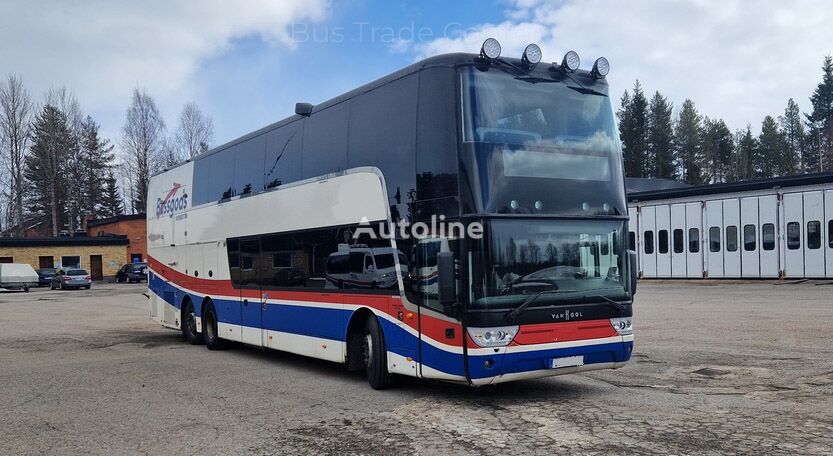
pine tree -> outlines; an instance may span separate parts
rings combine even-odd
[[[676,126],[674,138],[675,148],[675,159],[678,171],[678,180],[695,185],[706,183],[702,173],[702,158],[701,154],[702,132],[702,119],[691,99],[686,99],[682,106]]]
[[[50,105],[45,105],[33,124],[33,134],[31,150],[25,161],[25,174],[28,190],[27,200],[32,211],[44,216],[53,236],[58,236],[59,230],[64,227],[66,220],[65,210],[67,197],[64,165],[65,155],[73,146],[74,141],[68,125],[66,116],[58,109]]]
[[[784,174],[783,154],[786,149],[786,141],[775,120],[772,116],[767,115],[762,122],[761,132],[758,139],[758,145],[757,152],[754,156],[754,161],[755,177],[760,178],[767,178]]]
[[[732,163],[732,159],[734,151],[734,140],[731,132],[728,127],[722,119],[713,120],[706,117],[704,124],[702,147],[705,172],[707,173],[706,180],[714,183],[725,182],[729,180],[731,173]]]
[[[785,136],[785,148],[781,158],[781,169],[783,174],[788,175],[805,172],[804,159],[806,144],[807,140],[803,124],[801,120],[799,107],[791,97],[787,104],[784,115],[779,118],[780,127]]]
[[[813,108],[813,113],[806,115],[808,123],[811,147],[805,160],[806,172],[814,172],[828,170],[833,170],[833,56],[827,55],[822,66],[823,75],[821,81],[810,98]]]
[[[673,179],[675,174],[674,169],[673,144],[674,133],[672,115],[673,105],[657,91],[652,98],[650,102],[648,118],[648,128],[647,147],[651,168],[648,175],[659,178]]]
[[[638,80],[634,83],[634,90],[632,98],[626,91],[621,100],[621,107],[618,113],[620,124],[620,136],[623,149],[625,173],[627,177],[647,177],[650,165],[646,163],[647,141],[647,101]]]
[[[104,179],[104,187],[98,210],[98,215],[103,218],[119,216],[123,214],[123,206],[121,197],[116,178],[112,170],[109,171]]]
[[[80,132],[80,162],[84,170],[80,183],[82,199],[81,210],[83,214],[95,217],[99,215],[99,204],[105,192],[105,185],[114,157],[113,148],[108,139],[99,137],[99,125],[88,115],[81,123]]]
[[[734,164],[731,175],[731,181],[738,181],[751,179],[754,175],[754,163],[758,148],[757,141],[752,134],[750,125],[747,126],[745,130],[736,132],[735,137],[735,152],[733,160]]]

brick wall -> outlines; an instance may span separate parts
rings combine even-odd
[[[131,254],[141,254],[142,261],[147,261],[147,245],[146,222],[145,218],[137,220],[122,220],[111,223],[88,227],[87,232],[87,236],[98,236],[106,234],[124,235],[128,237],[130,244],[127,249],[123,262],[130,262]]]
[[[48,246],[26,247],[0,247],[0,257],[12,257],[14,263],[27,263],[37,270],[39,266],[39,256],[52,256],[55,262],[60,262],[62,256],[79,256],[82,268],[90,272],[90,255],[102,255],[102,272],[105,278],[113,277],[121,266],[126,263],[128,246],[122,245],[118,246]]]

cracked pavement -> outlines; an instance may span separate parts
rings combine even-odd
[[[403,378],[394,389],[380,392],[370,389],[361,374],[347,373],[336,364],[242,346],[215,353],[183,342],[175,332],[157,327],[147,316],[143,285],[99,285],[90,290],[0,293],[0,454],[275,454],[583,454],[833,454],[833,286],[814,282],[779,286],[769,282],[728,282],[642,281],[635,305],[636,342],[632,362],[622,369],[503,384],[479,389]]]

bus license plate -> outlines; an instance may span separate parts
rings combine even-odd
[[[568,357],[556,358],[551,360],[551,368],[560,368],[569,367],[584,366],[584,356],[572,356]]]

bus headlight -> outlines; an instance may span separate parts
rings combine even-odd
[[[468,333],[472,340],[480,347],[500,347],[508,345],[514,338],[518,331],[519,325],[511,326],[484,328],[475,328],[471,327],[467,328]]]
[[[571,50],[566,53],[563,58],[561,66],[565,69],[571,72],[575,71],[579,68],[580,64],[580,58],[577,52]]]
[[[540,62],[542,58],[542,52],[539,46],[535,44],[529,44],[525,49],[522,56],[522,61],[525,65],[529,66],[533,66]]]
[[[619,335],[629,335],[633,334],[632,317],[621,317],[617,318],[611,318],[610,322],[613,327]]]
[[[599,57],[595,62],[592,69],[591,73],[594,77],[599,78],[604,78],[609,72],[610,67],[609,62],[605,57]]]

